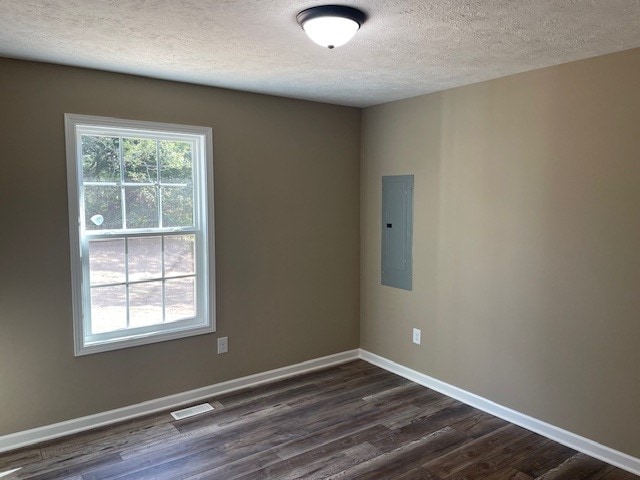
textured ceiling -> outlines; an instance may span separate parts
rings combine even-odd
[[[640,47],[640,0],[371,0],[328,2],[357,6],[370,16],[351,43],[333,50],[323,49],[310,41],[294,20],[300,10],[323,3],[316,1],[257,0],[0,0],[0,56],[51,62],[353,106],[367,106],[611,52]]]

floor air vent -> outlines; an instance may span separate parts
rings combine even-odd
[[[215,409],[208,403],[202,404],[180,410],[172,412],[171,413],[174,419],[179,420],[200,414],[211,411]]]

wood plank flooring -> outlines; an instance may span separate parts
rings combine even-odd
[[[67,480],[204,480],[315,479],[430,480],[553,480],[628,480],[640,478],[366,363],[356,361],[340,366],[209,399],[216,410],[176,422],[167,412],[0,455],[0,479]],[[1,474],[15,468],[20,469],[6,476]]]

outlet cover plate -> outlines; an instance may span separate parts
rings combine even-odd
[[[416,328],[413,328],[413,343],[420,345],[421,343],[421,330]]]
[[[228,351],[228,337],[221,337],[217,339],[217,352],[218,354],[227,353]]]

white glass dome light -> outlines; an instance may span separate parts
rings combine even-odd
[[[334,5],[327,5],[310,8],[301,12],[297,16],[297,20],[311,40],[317,44],[330,49],[341,46],[350,41],[366,19],[366,15],[360,10],[350,7]]]

